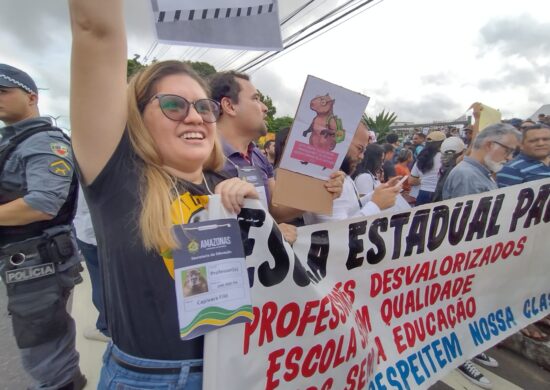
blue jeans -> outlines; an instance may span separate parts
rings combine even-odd
[[[89,244],[77,239],[78,246],[85,260],[90,277],[92,288],[92,301],[99,313],[96,323],[96,328],[102,333],[107,336],[109,336],[105,312],[103,297],[103,289],[102,278],[100,270],[100,261],[97,246]]]
[[[98,390],[129,390],[148,389],[171,390],[202,390],[203,372],[189,372],[189,367],[202,366],[203,359],[185,360],[180,361],[174,360],[154,360],[135,357],[125,353],[111,343],[110,342],[103,357],[103,365],[100,376],[98,386]],[[119,365],[113,358],[113,356],[126,363],[134,366],[150,368],[181,368],[180,374],[151,374],[141,373],[127,369]]]

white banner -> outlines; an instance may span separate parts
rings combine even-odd
[[[162,43],[197,46],[260,50],[279,50],[283,48],[280,26],[277,0],[239,0],[223,1],[219,0],[197,1],[169,0],[150,0],[158,41]]]
[[[282,248],[278,229],[264,211],[253,206],[243,209],[239,219],[252,285],[252,299],[255,317],[251,324],[229,326],[206,337],[204,389],[391,389],[426,388],[463,362],[549,313],[550,238],[550,179],[419,207],[399,214],[383,213],[373,217],[300,228],[294,251],[287,244]]]

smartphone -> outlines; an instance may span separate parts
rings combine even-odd
[[[407,175],[404,176],[404,177],[399,180],[396,184],[396,186],[401,185],[407,180],[409,176]]]

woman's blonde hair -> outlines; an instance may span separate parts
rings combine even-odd
[[[155,63],[141,70],[130,79],[127,91],[128,109],[128,116],[127,125],[130,139],[135,152],[144,162],[140,186],[142,207],[139,224],[144,246],[149,250],[158,250],[162,248],[177,248],[177,243],[171,232],[172,225],[171,206],[177,195],[173,193],[173,179],[162,167],[163,163],[154,141],[146,127],[142,117],[143,110],[156,93],[156,87],[159,81],[167,76],[177,74],[184,74],[189,76],[199,83],[205,91],[209,93],[208,85],[185,63],[178,61],[165,61]],[[219,170],[223,165],[224,159],[220,142],[216,133],[214,146],[211,154],[203,166],[204,170]]]

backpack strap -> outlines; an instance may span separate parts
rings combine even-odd
[[[2,172],[7,161],[16,148],[27,139],[38,133],[45,131],[60,131],[70,144],[70,139],[63,133],[61,129],[54,127],[50,125],[45,125],[41,126],[27,130],[10,138],[8,142],[0,148],[0,172]]]

